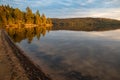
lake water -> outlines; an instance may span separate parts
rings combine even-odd
[[[89,32],[79,31],[59,30],[55,30],[57,31],[52,31],[46,32],[40,36],[35,35],[31,38],[31,41],[29,41],[30,39],[26,38],[22,39],[15,43],[21,48],[21,49],[25,51],[28,56],[36,63],[40,66],[42,70],[52,78],[54,79],[52,80],[120,80],[120,34],[120,30],[104,31],[98,31],[100,32],[95,31]]]

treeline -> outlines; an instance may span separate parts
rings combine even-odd
[[[109,19],[103,18],[75,18],[65,19],[61,19],[53,18],[52,20],[54,27],[53,25],[53,30],[73,30],[88,31],[100,31],[107,30],[120,29],[120,21],[118,20]]]
[[[31,9],[28,7],[27,7],[25,12],[24,12],[17,8],[13,8],[8,5],[7,6],[5,5],[1,5],[0,8],[0,25],[5,25],[20,24],[34,24],[41,25],[52,24],[52,22],[50,18],[46,18],[46,17],[43,13],[41,16],[38,9],[36,12],[37,13],[33,13]]]

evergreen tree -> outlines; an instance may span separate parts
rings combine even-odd
[[[44,23],[44,26],[47,22],[47,24],[51,22],[50,21],[48,18],[48,22],[45,15],[43,14],[41,17],[38,9],[35,14],[33,14],[31,9],[28,7],[26,8],[26,12],[22,12],[20,9],[16,8],[15,9],[11,7],[8,5],[7,6],[1,5],[0,8],[0,25],[4,25],[4,26],[8,25],[17,24],[32,24],[43,25]]]
[[[35,20],[35,24],[39,24],[39,26],[42,22],[41,23],[41,19],[40,15],[39,10],[36,11]]]
[[[25,20],[26,18],[25,22],[27,23],[31,23],[29,24],[34,23],[34,16],[31,9],[28,7],[26,9]]]
[[[45,23],[49,24],[52,24],[52,22],[50,18],[47,18],[47,22]]]
[[[21,23],[22,22],[23,16],[22,12],[17,8],[16,8],[13,13],[14,13],[15,24],[16,23]]]
[[[42,19],[42,23],[45,24],[46,24],[46,18],[44,14],[42,14],[41,19]]]

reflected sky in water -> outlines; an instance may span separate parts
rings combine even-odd
[[[93,32],[75,31],[71,31],[59,30],[57,31],[51,31],[48,33],[43,37],[44,36],[42,36],[39,41],[35,36],[30,44],[27,41],[27,39],[22,40],[20,43],[15,43],[24,50],[28,56],[32,58],[37,64],[39,64],[43,71],[55,80],[120,80],[120,38],[119,33],[120,35],[120,30],[107,31],[99,32]]]

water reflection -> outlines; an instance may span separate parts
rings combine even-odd
[[[51,29],[51,27],[46,27],[42,26],[44,27],[37,27],[23,28],[17,28],[11,27],[13,28],[9,27],[11,28],[6,28],[6,30],[8,34],[13,40],[15,42],[20,42],[25,39],[29,40],[28,41],[28,43],[32,43],[31,42],[35,36],[36,36],[38,40],[40,39],[41,35],[44,36],[45,36],[47,30],[49,32]]]
[[[45,73],[50,74],[48,75],[54,79],[52,80],[120,80],[120,62],[119,64],[120,58],[120,36],[117,35],[120,34],[120,30],[107,31],[101,32],[94,32],[74,31],[67,31],[63,30],[65,31],[50,31],[45,37],[41,37],[41,38],[39,41],[37,37],[38,36],[32,37],[32,41],[31,44],[28,44],[26,39],[21,41],[22,42],[16,44],[21,47],[23,50],[27,52],[26,54],[30,57],[38,64],[39,64]]]

